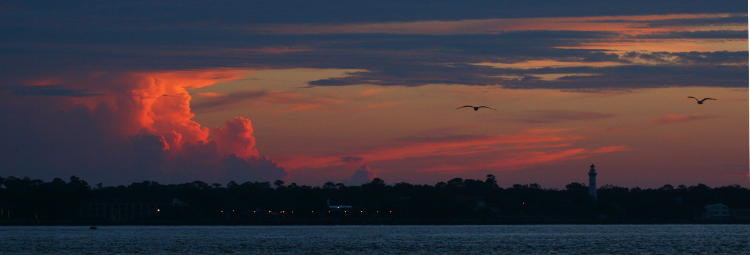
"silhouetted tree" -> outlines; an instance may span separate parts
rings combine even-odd
[[[597,222],[603,219],[610,222],[692,222],[697,220],[706,204],[723,203],[733,209],[750,209],[750,190],[736,185],[712,188],[702,184],[691,186],[677,186],[665,185],[657,189],[631,188],[605,185],[600,188],[597,201],[590,198],[584,185],[580,183],[569,183],[564,190],[544,189],[539,184],[516,184],[504,189],[498,186],[494,176],[488,174],[485,180],[455,178],[432,185],[416,185],[403,182],[390,185],[378,178],[359,186],[347,186],[341,183],[328,182],[319,187],[301,186],[294,183],[284,187],[282,182],[230,182],[225,186],[197,181],[180,184],[161,184],[150,181],[136,182],[128,185],[112,186],[99,185],[93,190],[83,179],[73,176],[66,180],[55,178],[48,182],[26,178],[0,177],[0,209],[13,211],[12,217],[0,217],[0,224],[65,224],[114,220],[119,224],[147,224],[151,223],[188,224],[285,224],[400,223],[448,223],[587,222]],[[329,198],[332,204],[353,206],[347,214],[330,212],[326,204]],[[121,210],[111,218],[94,218],[83,212],[96,211]],[[123,218],[133,208],[144,208],[137,217]],[[152,213],[159,206],[159,214]]]
[[[273,183],[276,188],[279,188],[284,186],[284,181],[282,180],[275,180],[277,181],[273,181],[275,182]]]
[[[493,189],[498,188],[498,184],[495,175],[489,174],[486,175],[485,183],[489,188]]]

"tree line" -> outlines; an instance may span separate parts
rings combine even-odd
[[[608,185],[598,188],[598,199],[592,199],[583,183],[570,183],[563,189],[542,188],[539,184],[516,184],[509,187],[499,187],[495,176],[488,174],[484,180],[455,178],[432,185],[421,185],[402,182],[389,185],[377,178],[366,184],[355,186],[329,182],[321,186],[287,184],[282,181],[211,184],[199,181],[179,184],[163,184],[147,181],[117,186],[89,185],[86,181],[74,176],[66,180],[56,178],[47,182],[31,178],[0,177],[0,224],[496,224],[551,223],[683,223],[712,222],[703,217],[705,205],[722,203],[732,210],[732,216],[720,222],[749,222],[743,215],[750,211],[750,190],[737,185],[712,188],[706,185],[680,186],[665,185],[659,188],[631,188]]]

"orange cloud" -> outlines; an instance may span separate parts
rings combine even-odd
[[[379,94],[385,90],[384,88],[369,88],[360,92],[360,95],[363,97],[367,97]]]
[[[352,33],[379,33],[402,34],[483,34],[516,31],[558,31],[562,30],[571,31],[599,31],[614,32],[627,35],[635,35],[669,31],[675,30],[675,28],[657,27],[648,26],[650,21],[671,20],[681,20],[731,17],[736,14],[719,13],[721,14],[675,14],[653,15],[605,16],[579,17],[560,17],[479,19],[448,21],[422,21],[332,25],[275,25],[267,26],[261,29],[265,32],[279,34],[329,34]],[[722,27],[722,29],[733,29],[744,30],[743,26],[736,27]]]
[[[115,102],[115,107],[123,111],[127,111],[126,116],[130,116],[136,121],[133,132],[140,132],[144,130],[149,133],[161,136],[166,141],[168,148],[178,150],[186,143],[207,143],[210,133],[209,129],[192,120],[195,114],[191,110],[190,106],[191,96],[187,93],[187,88],[198,88],[212,85],[221,82],[233,80],[247,76],[250,72],[228,69],[216,69],[214,70],[155,72],[150,72],[126,74],[124,78],[120,80],[118,86],[112,88],[119,90],[108,94],[110,102]]]
[[[689,39],[681,38],[679,39],[645,39],[631,40],[607,41],[583,42],[578,45],[572,46],[561,46],[555,48],[564,49],[585,49],[608,50],[614,51],[620,53],[635,51],[636,52],[689,52],[697,51],[702,52],[725,51],[748,51],[747,39],[728,39],[724,38],[716,39],[712,38],[696,39]],[[640,64],[650,64],[648,62]]]
[[[606,153],[617,152],[630,150],[629,149],[627,146],[605,146],[592,150],[591,153],[595,154]]]
[[[260,155],[256,148],[256,143],[255,138],[253,135],[253,129],[251,121],[249,119],[238,117],[227,122],[225,127],[220,127],[213,129],[214,134],[213,136],[218,146],[219,152],[223,155],[234,155],[241,158],[252,158],[259,157]]]
[[[747,31],[747,24],[729,21],[718,24],[705,24],[697,25],[688,21],[693,20],[726,18],[746,16],[744,13],[716,13],[714,14],[672,14],[650,15],[570,17],[507,18],[442,21],[420,21],[353,24],[297,24],[271,25],[263,28],[263,32],[278,34],[343,34],[354,33],[447,35],[466,34],[494,34],[521,31],[582,31],[611,33],[608,37],[579,42],[574,45],[560,45],[559,49],[586,49],[609,50],[618,52],[637,51],[661,52],[720,51],[747,51],[747,39],[710,38],[676,39],[638,39],[638,37],[676,32],[727,31]],[[672,20],[687,21],[682,24],[678,22],[668,25],[653,25],[664,20]],[[598,65],[609,66],[618,64],[602,62]]]
[[[593,62],[569,61],[562,61],[551,59],[545,59],[541,60],[530,60],[521,62],[511,63],[498,63],[488,62],[474,63],[474,65],[487,66],[499,68],[527,69],[552,68],[580,67],[604,67],[619,66],[626,65],[626,63],[609,61]]]
[[[196,95],[206,98],[219,98],[226,97],[226,95],[224,94],[213,92],[200,92]]]
[[[654,122],[658,124],[671,124],[685,122],[700,120],[714,118],[714,116],[705,115],[697,114],[682,114],[670,113],[655,119]]]
[[[25,105],[43,103],[46,107],[30,112],[28,136],[38,136],[48,133],[61,134],[38,139],[37,143],[43,148],[27,154],[41,157],[44,169],[76,169],[100,176],[108,175],[139,179],[164,174],[170,179],[224,181],[228,179],[243,180],[272,180],[282,178],[287,174],[273,162],[261,156],[257,149],[252,122],[248,119],[240,117],[228,120],[223,127],[209,128],[196,122],[190,105],[191,99],[188,89],[208,86],[245,77],[249,71],[226,69],[209,69],[205,70],[186,71],[70,74],[57,79],[63,87],[77,90],[96,91],[95,96],[42,98],[32,97],[25,100],[12,99],[11,105],[23,110]],[[22,159],[7,164],[26,164]],[[57,122],[53,125],[46,123],[54,118]],[[113,173],[104,173],[103,169],[110,169]],[[65,136],[74,137],[73,142]]]

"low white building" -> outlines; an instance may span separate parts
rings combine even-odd
[[[725,219],[730,217],[731,216],[729,207],[726,205],[721,203],[718,203],[714,204],[704,205],[704,218],[707,219]]]

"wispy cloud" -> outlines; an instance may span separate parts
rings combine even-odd
[[[392,146],[371,149],[346,156],[321,156],[317,157],[303,156],[292,156],[280,161],[285,168],[293,170],[326,168],[345,165],[354,162],[365,162],[370,163],[387,162],[418,161],[423,158],[425,162],[439,158],[444,159],[496,155],[488,160],[482,160],[481,164],[471,164],[453,165],[449,163],[429,164],[422,169],[413,169],[418,171],[427,170],[435,171],[440,170],[473,169],[490,167],[498,169],[506,169],[558,160],[575,156],[585,156],[596,154],[617,152],[627,150],[626,146],[606,146],[593,149],[578,148],[572,143],[584,137],[564,133],[560,130],[527,130],[519,133],[508,135],[458,135],[434,137],[409,137],[401,139]]]
[[[552,123],[568,121],[596,120],[610,118],[614,116],[613,114],[596,112],[580,111],[549,110],[539,110],[535,111],[529,111],[523,114],[523,116],[514,118],[514,120],[529,123]]]
[[[192,104],[192,108],[198,112],[206,112],[214,110],[220,110],[230,105],[242,103],[259,107],[267,107],[272,106],[271,112],[284,113],[304,111],[318,109],[324,107],[343,103],[344,100],[333,97],[316,97],[294,92],[275,90],[254,90],[252,91],[236,92],[225,94],[213,92],[202,92],[198,93],[199,98]]]
[[[98,96],[102,94],[94,92],[86,89],[75,89],[67,88],[61,85],[44,85],[42,86],[18,86],[9,89],[14,94],[20,96],[48,96],[71,97],[87,97]]]
[[[268,91],[257,90],[259,91],[250,91],[240,92],[228,94],[224,94],[212,92],[202,92],[197,95],[203,97],[191,105],[194,110],[203,112],[229,105],[238,103],[247,100],[252,99],[256,99],[261,98],[268,95]]]
[[[308,24],[296,25],[276,25],[260,28],[262,32],[282,34],[343,34],[352,33],[361,34],[365,33],[382,34],[490,34],[517,31],[592,31],[611,32],[619,34],[636,35],[668,31],[673,28],[649,26],[650,22],[670,20],[684,20],[714,18],[726,18],[743,15],[739,14],[720,13],[722,14],[674,14],[652,15],[613,16],[563,17],[515,18],[481,19],[442,21],[420,21],[353,24],[334,24],[312,25]],[[742,26],[725,28],[742,30]]]
[[[658,124],[671,124],[687,122],[716,118],[717,117],[712,115],[696,114],[684,114],[670,113],[657,118],[653,121]]]

